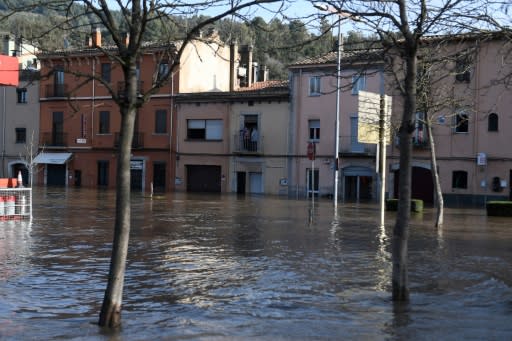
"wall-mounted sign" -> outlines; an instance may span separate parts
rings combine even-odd
[[[88,141],[84,138],[77,138],[76,141],[77,144],[86,144],[87,142]]]
[[[481,153],[477,153],[477,165],[481,166],[485,166],[487,164],[486,153],[480,152]]]

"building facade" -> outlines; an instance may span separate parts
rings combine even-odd
[[[176,190],[194,192],[227,192],[282,195],[287,195],[287,151],[288,141],[286,129],[289,118],[289,92],[286,82],[272,82],[265,81],[253,83],[249,86],[241,87],[234,91],[190,94],[182,94],[176,97],[178,116]]]
[[[39,154],[35,161],[41,166],[37,178],[39,184],[50,186],[79,186],[105,188],[114,188],[116,181],[116,169],[121,117],[117,106],[104,83],[121,93],[123,84],[122,71],[119,65],[96,47],[101,46],[101,31],[95,30],[89,45],[83,48],[49,52],[40,54],[42,74],[50,76],[41,81],[39,98],[41,116]],[[131,187],[137,191],[168,191],[174,188],[176,154],[175,149],[176,115],[174,111],[173,96],[181,91],[192,92],[228,90],[232,82],[230,54],[230,47],[223,44],[212,34],[190,43],[182,55],[180,66],[170,77],[170,81],[159,89],[138,111],[132,146],[131,169]],[[168,73],[172,61],[164,54],[170,49],[169,45],[147,44],[137,64],[138,92],[143,93],[149,90],[162,72]],[[115,54],[115,49],[103,45],[103,49]],[[80,75],[96,77],[85,81]]]
[[[428,75],[428,89],[418,86],[419,91],[429,92],[431,106],[419,105],[413,136],[412,177],[412,196],[431,204],[435,198],[432,175],[429,139],[433,139],[436,146],[438,168],[445,204],[454,206],[479,205],[490,199],[510,199],[512,195],[512,154],[507,146],[512,122],[506,110],[512,105],[508,80],[512,72],[509,44],[498,35],[489,36],[455,36],[425,42],[422,48],[419,73]],[[290,167],[291,195],[306,196],[313,191],[321,196],[334,193],[334,134],[336,103],[336,53],[331,54],[299,62],[290,67],[291,83],[293,133],[290,137],[292,152],[296,156]],[[396,130],[404,103],[396,79],[400,67],[394,69],[395,74],[383,66],[383,57],[357,63],[350,53],[344,53],[341,60],[339,155],[339,196],[345,200],[377,199],[379,182],[376,175],[377,150],[375,144],[363,144],[358,139],[358,89],[392,97],[391,142],[387,148],[387,175],[386,196],[397,197],[399,182],[399,154]],[[316,143],[316,161],[314,166],[306,156],[307,143]],[[445,56],[441,63],[433,63],[430,54]],[[430,138],[425,123],[430,121],[434,132]],[[367,60],[367,56],[355,60]]]
[[[37,153],[39,133],[39,73],[35,54],[37,50],[29,44],[24,44],[21,38],[17,38],[5,32],[0,45],[0,54],[15,57],[18,61],[18,86],[0,86],[0,132],[1,160],[0,177],[9,178],[16,177],[21,170],[24,184],[30,183],[30,176],[31,162]]]
[[[327,55],[298,62],[290,67],[292,106],[292,122],[290,130],[290,153],[295,156],[291,161],[290,170],[290,196],[307,197],[313,195],[323,197],[332,196],[334,192],[334,179],[336,166],[339,174],[338,195],[342,200],[373,200],[378,192],[375,184],[377,183],[375,163],[376,159],[376,145],[358,142],[358,93],[362,90],[380,94],[384,92],[384,78],[381,63],[376,59],[370,64],[367,56],[363,57],[344,52],[341,65],[339,95],[339,152],[336,156],[335,135],[337,115],[336,108],[337,84],[336,79],[337,55],[334,51]],[[307,152],[309,144],[314,144],[316,155],[314,161],[308,157]]]

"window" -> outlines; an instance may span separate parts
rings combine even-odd
[[[308,121],[309,133],[309,139],[311,140],[318,141],[320,138],[320,120],[310,120]]]
[[[100,111],[99,116],[100,114],[99,121],[99,134],[109,134],[110,132],[110,112],[108,111]]]
[[[463,57],[459,57],[456,61],[455,71],[455,75],[456,81],[469,83],[470,81],[471,76],[470,67],[470,61],[468,57],[466,56],[461,56]]]
[[[454,128],[456,133],[468,133],[469,131],[469,121],[468,123],[469,118],[468,114],[465,112],[457,112],[455,116],[455,120],[454,125],[455,123],[455,128]]]
[[[26,143],[26,128],[15,128],[16,142],[17,143]]]
[[[321,77],[319,76],[314,76],[309,78],[309,95],[312,96],[317,96],[321,94]]]
[[[187,120],[187,139],[213,140],[222,140],[223,128],[223,124],[222,120],[197,120],[193,119],[191,120]]]
[[[159,64],[158,75],[158,80],[161,80],[168,76],[169,70],[169,66],[168,62],[162,62]]]
[[[495,113],[491,113],[488,118],[488,131],[491,132],[497,132],[498,130],[498,122],[499,124],[498,115]]]
[[[467,172],[465,171],[453,171],[452,176],[452,188],[456,188],[467,189]]]
[[[165,110],[157,110],[155,113],[155,133],[158,134],[166,134],[167,132],[167,111]]]
[[[16,89],[17,95],[17,103],[27,103],[27,89],[25,88],[18,88]]]
[[[108,83],[112,82],[111,81],[111,63],[102,63],[101,66],[101,76],[102,80]]]
[[[415,130],[413,134],[413,145],[418,146],[424,146],[428,143],[428,139],[427,130],[425,126],[425,114],[422,112],[416,112],[415,126]]]
[[[358,94],[360,90],[366,90],[366,76],[364,75],[356,75],[352,76],[352,94],[356,95],[357,94]]]

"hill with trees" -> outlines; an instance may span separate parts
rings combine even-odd
[[[299,20],[292,19],[286,22],[276,18],[266,22],[262,17],[246,18],[227,18],[215,23],[212,28],[218,31],[221,39],[226,42],[236,41],[240,45],[253,45],[253,60],[268,67],[270,79],[287,79],[287,66],[295,61],[324,54],[334,49],[336,45],[336,38],[332,31],[332,24],[322,18],[318,23],[318,27],[313,28],[316,33],[312,32],[311,25]],[[94,16],[87,12],[85,8],[76,4],[64,7],[57,2],[50,2],[44,6],[37,5],[35,0],[21,0],[17,2],[18,11],[11,13],[7,11],[6,0],[0,0],[0,31],[16,36],[44,51],[81,47],[89,35],[92,27],[101,25]],[[181,40],[189,27],[194,27],[196,23],[205,18],[200,16],[191,17],[175,16],[171,25],[163,28],[161,21],[157,20],[150,22],[145,38],[146,41],[166,41],[171,37],[175,40]],[[365,39],[361,35],[351,31],[345,41],[345,49],[350,49],[351,43],[358,42]],[[57,25],[67,13],[73,13],[70,20],[64,25]],[[103,38],[106,44],[112,43],[110,35],[105,31]],[[121,24],[121,12],[114,12]],[[120,23],[119,28],[123,29]]]

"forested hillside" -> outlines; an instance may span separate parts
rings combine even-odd
[[[285,79],[287,75],[287,65],[303,58],[320,55],[333,49],[335,42],[329,22],[320,19],[316,28],[299,20],[291,20],[287,22],[276,19],[266,22],[262,17],[256,17],[249,20],[233,19],[226,19],[216,23],[214,27],[218,32],[223,41],[228,42],[235,40],[240,44],[251,44],[254,48],[254,56],[253,60],[269,68],[271,79]],[[16,5],[24,10],[13,13],[7,11],[6,0],[0,0],[0,31],[23,37],[25,41],[39,47],[42,50],[49,50],[82,47],[91,30],[91,26],[98,25],[79,5],[64,7],[50,3],[44,6],[35,6],[33,0],[18,0]],[[159,26],[159,20],[148,28],[145,40],[150,41],[160,41],[179,40],[187,30],[187,27],[193,27],[194,23],[205,17],[183,17],[177,16],[172,18],[172,24],[164,28]],[[358,35],[352,32],[346,40],[347,45],[352,41],[362,39]],[[103,39],[108,45],[110,36],[104,34]],[[64,16],[72,18],[62,25],[62,20]]]

